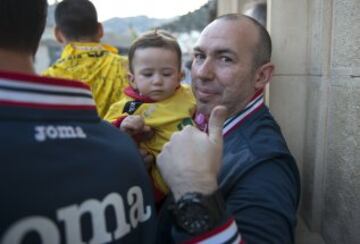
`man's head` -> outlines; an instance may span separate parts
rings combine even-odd
[[[181,69],[181,61],[182,53],[179,45],[177,41],[170,33],[160,30],[156,30],[145,33],[135,40],[130,49],[128,54],[129,66],[129,82],[133,88],[137,90],[141,95],[146,96],[156,101],[160,101],[172,96],[179,85],[183,75]]]
[[[9,50],[34,55],[38,47],[40,39],[45,27],[47,12],[47,0],[29,0],[25,1],[21,0],[0,0],[0,29],[2,33],[0,40],[0,49]]]
[[[57,4],[55,11],[55,23],[56,21],[55,35],[57,39],[60,43],[65,43],[74,41],[87,42],[98,42],[103,35],[103,31],[102,26],[98,21],[97,12],[95,6],[88,0],[64,0]]]
[[[201,34],[199,39],[194,48],[194,59],[192,67],[192,80],[193,88],[197,102],[198,111],[207,115],[210,114],[211,109],[217,105],[222,104],[226,106],[230,115],[233,115],[242,110],[255,94],[257,91],[262,90],[271,78],[274,67],[270,62],[271,50],[271,41],[269,35],[264,27],[256,21],[246,16],[234,14],[230,14],[218,18],[207,26]]]

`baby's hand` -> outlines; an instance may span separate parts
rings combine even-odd
[[[149,126],[145,125],[144,119],[142,116],[138,115],[129,115],[121,122],[120,126],[120,130],[130,135],[138,142],[149,140],[153,136],[153,132]]]
[[[121,122],[120,126],[120,130],[132,136],[142,133],[144,131],[145,123],[143,117],[139,115],[129,115]]]

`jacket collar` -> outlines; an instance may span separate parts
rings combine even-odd
[[[63,79],[43,77],[39,76],[19,73],[4,72],[0,72],[0,108],[23,108],[21,109],[27,108],[43,110],[60,111],[86,111],[91,112],[92,116],[97,117],[96,112],[96,107],[90,90],[88,86],[82,82]]]
[[[61,55],[61,58],[66,58],[70,56],[79,55],[83,53],[91,52],[96,51],[107,51],[113,53],[118,53],[118,49],[112,46],[106,44],[93,42],[84,43],[80,42],[71,42],[65,46],[63,51]]]
[[[246,120],[249,118],[261,108],[264,106],[264,95],[262,90],[255,94],[251,100],[245,108],[237,114],[227,119],[224,124],[223,131],[223,135],[225,136],[230,133],[233,130],[239,126]]]

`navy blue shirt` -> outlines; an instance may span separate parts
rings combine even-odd
[[[0,160],[0,190],[1,194],[0,209],[0,244],[35,243],[154,243],[156,224],[156,220],[150,181],[136,146],[128,136],[119,132],[115,127],[99,119],[91,93],[87,86],[78,82],[19,74],[0,72]]]

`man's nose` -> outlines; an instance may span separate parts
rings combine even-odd
[[[208,58],[203,61],[203,62],[199,64],[195,64],[192,68],[192,75],[193,79],[200,79],[205,81],[208,80],[212,80],[214,77],[214,67],[213,63],[211,59]]]

